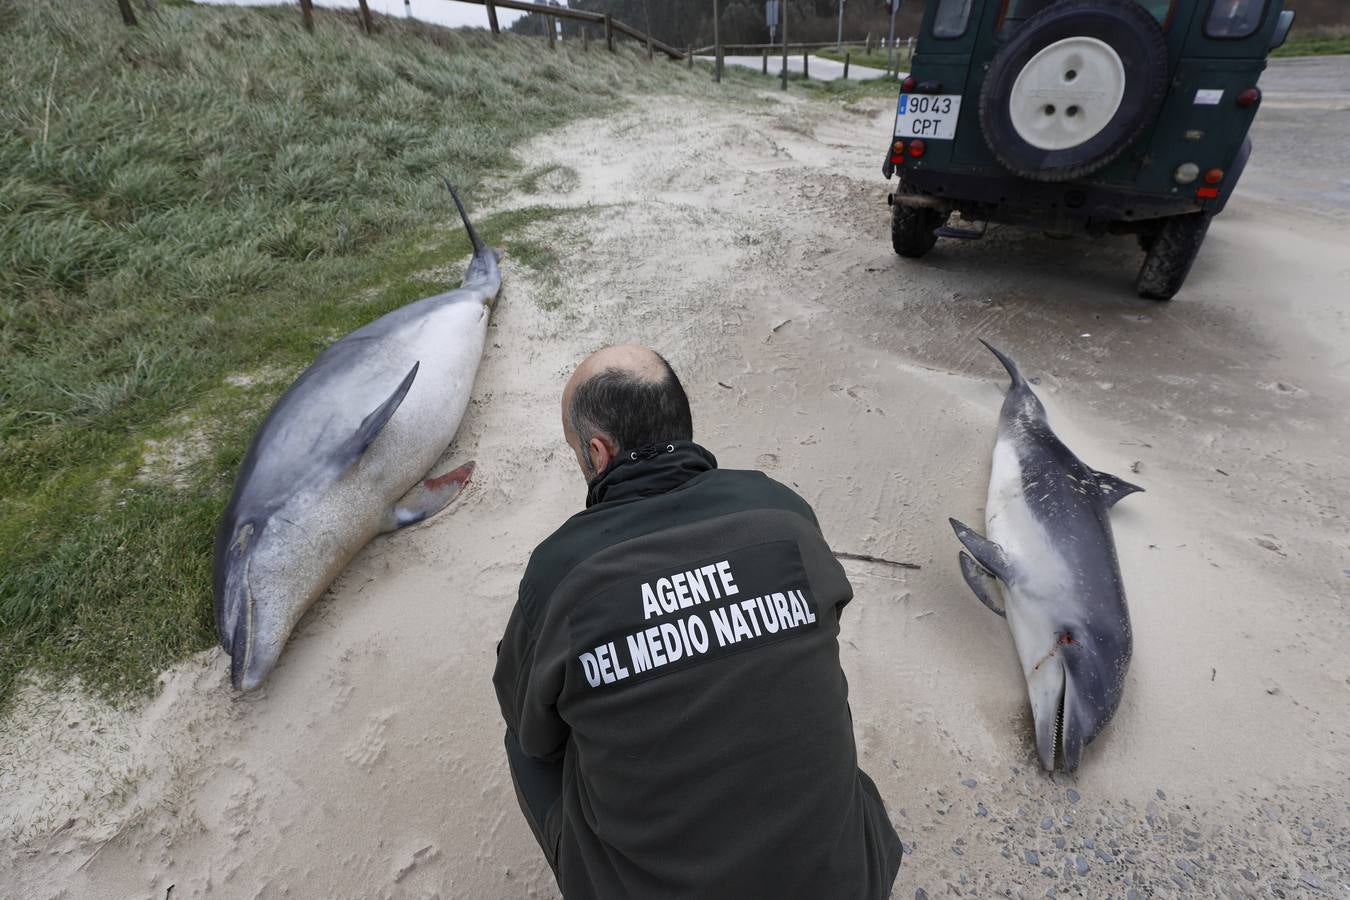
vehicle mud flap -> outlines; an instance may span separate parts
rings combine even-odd
[[[980,123],[986,143],[1001,164],[1016,175],[1037,181],[1060,182],[1083,177],[1111,163],[1152,126],[1167,91],[1169,65],[1165,35],[1155,19],[1135,0],[1068,0],[1048,6],[1022,24],[992,59],[980,93]]]

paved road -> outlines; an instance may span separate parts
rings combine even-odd
[[[837,80],[843,76],[843,64],[814,55],[810,62],[809,74],[811,78],[828,81]],[[763,62],[760,56],[728,56],[724,58],[727,64],[762,70]],[[882,77],[886,74],[883,70],[856,65],[850,65],[849,75],[851,79],[870,79]],[[790,72],[800,74],[803,70],[803,57],[799,54],[789,54],[788,67]],[[769,62],[769,73],[776,78],[781,71],[781,55],[771,56]]]
[[[1346,163],[1346,148],[1350,143],[1350,55],[1272,61],[1258,84],[1263,92],[1262,104],[1251,132],[1254,147],[1251,166],[1244,175],[1241,189],[1270,202],[1281,202],[1323,214],[1350,213],[1350,167]]]

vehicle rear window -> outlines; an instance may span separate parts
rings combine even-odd
[[[940,0],[933,21],[932,31],[936,37],[949,38],[959,37],[965,33],[971,12],[972,0]]]
[[[996,31],[1001,35],[1006,34],[1018,25],[1043,9],[1053,4],[1056,0],[1004,0]],[[1165,28],[1170,26],[1173,8],[1177,0],[1136,0],[1148,12]]]
[[[1206,36],[1214,38],[1235,39],[1248,37],[1258,29],[1263,18],[1267,0],[1213,0],[1204,29]]]

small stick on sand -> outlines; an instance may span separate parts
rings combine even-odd
[[[858,554],[846,552],[834,551],[833,554],[836,558],[883,564],[911,570],[920,570],[921,566],[915,563],[898,561],[866,554]]]

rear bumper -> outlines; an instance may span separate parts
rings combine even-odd
[[[1026,225],[1053,230],[1071,230],[1114,223],[1119,230],[1131,230],[1128,223],[1143,222],[1170,216],[1221,209],[1226,196],[1207,201],[1195,197],[1192,189],[1178,187],[1178,193],[1164,195],[1136,192],[1114,186],[1081,182],[1051,183],[1029,181],[1002,172],[962,169],[938,169],[906,165],[896,170],[908,188],[939,200],[944,207],[960,211],[968,218],[1002,223]]]

